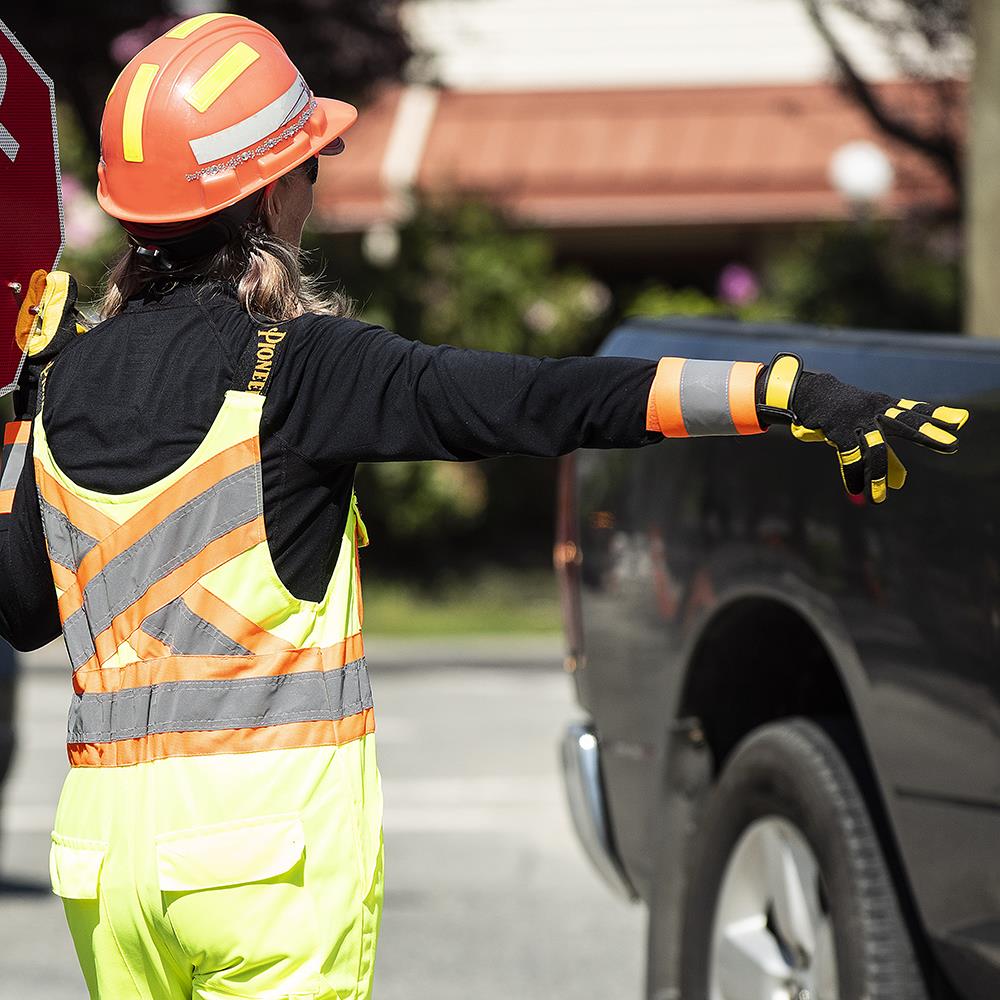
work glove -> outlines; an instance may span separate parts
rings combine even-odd
[[[792,434],[802,442],[822,441],[836,449],[845,490],[852,495],[865,494],[874,504],[886,501],[888,489],[901,489],[907,476],[905,468],[884,438],[888,435],[902,438],[944,454],[956,453],[959,443],[955,433],[968,421],[968,410],[897,398],[881,393],[864,390],[842,382],[833,376],[805,371],[800,357],[785,353],[777,355],[757,379],[757,412],[761,423],[790,423]]]
[[[38,383],[43,370],[76,336],[86,331],[87,327],[77,308],[78,287],[75,279],[67,272],[38,270],[33,274],[19,312],[15,333],[18,345],[26,355],[14,400],[15,412],[23,419],[31,419],[34,415]]]

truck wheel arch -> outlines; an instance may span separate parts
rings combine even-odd
[[[823,721],[844,753],[861,790],[881,842],[902,909],[922,963],[930,961],[895,837],[864,736],[864,724],[854,709],[849,684],[866,682],[849,640],[830,633],[807,612],[782,594],[743,593],[715,606],[696,631],[682,660],[684,675],[667,744],[667,769],[662,777],[663,801],[657,817],[661,844],[655,845],[650,890],[648,996],[675,997],[683,873],[692,836],[696,835],[703,797],[734,747],[752,730],[782,718],[802,716]]]

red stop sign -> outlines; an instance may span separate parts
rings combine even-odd
[[[15,341],[15,321],[32,272],[37,269],[53,270],[63,249],[63,217],[53,84],[22,46],[7,26],[0,20],[0,234],[0,397],[15,387],[23,356]]]

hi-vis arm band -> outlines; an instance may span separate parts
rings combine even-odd
[[[647,408],[647,430],[660,433],[667,437],[756,434],[764,432],[757,418],[755,397],[757,376],[762,366],[756,363],[665,358],[660,359],[650,392]]]
[[[2,473],[0,473],[0,515],[11,513],[16,488],[24,467],[27,450],[31,432],[31,421],[21,421],[5,424],[2,460]]]

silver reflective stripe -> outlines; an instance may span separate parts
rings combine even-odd
[[[0,479],[0,490],[6,491],[15,489],[19,480],[24,467],[27,451],[27,444],[12,444],[3,446],[3,455],[2,460],[3,470]]]
[[[97,544],[97,540],[76,527],[61,511],[40,496],[40,503],[49,555],[53,561],[74,572],[76,571],[85,555]]]
[[[95,655],[96,649],[85,610],[81,608],[68,617],[63,624],[63,636],[73,671],[75,671]]]
[[[220,159],[249,148],[287,123],[302,109],[309,100],[310,92],[300,75],[287,91],[260,111],[231,126],[207,136],[190,140],[189,144],[197,161],[201,165]]]
[[[215,626],[193,612],[183,599],[179,597],[145,619],[140,627],[143,631],[164,643],[177,655],[215,655],[250,656],[251,652],[221,631]]]
[[[683,366],[680,379],[680,402],[685,428],[690,436],[720,435],[734,435],[738,433],[731,415],[729,399],[729,381],[734,362],[722,361],[686,360]]]
[[[237,527],[252,521],[261,511],[259,484],[260,464],[254,464],[229,475],[173,512],[105,566],[84,588],[84,605],[95,636],[103,632],[116,617],[132,605],[154,584],[197,555],[209,544]]]
[[[298,722],[336,721],[374,707],[364,657],[339,669],[274,676],[215,681],[179,681],[107,693],[75,694],[69,716],[68,739],[69,743],[104,743],[162,733],[266,727]]]

